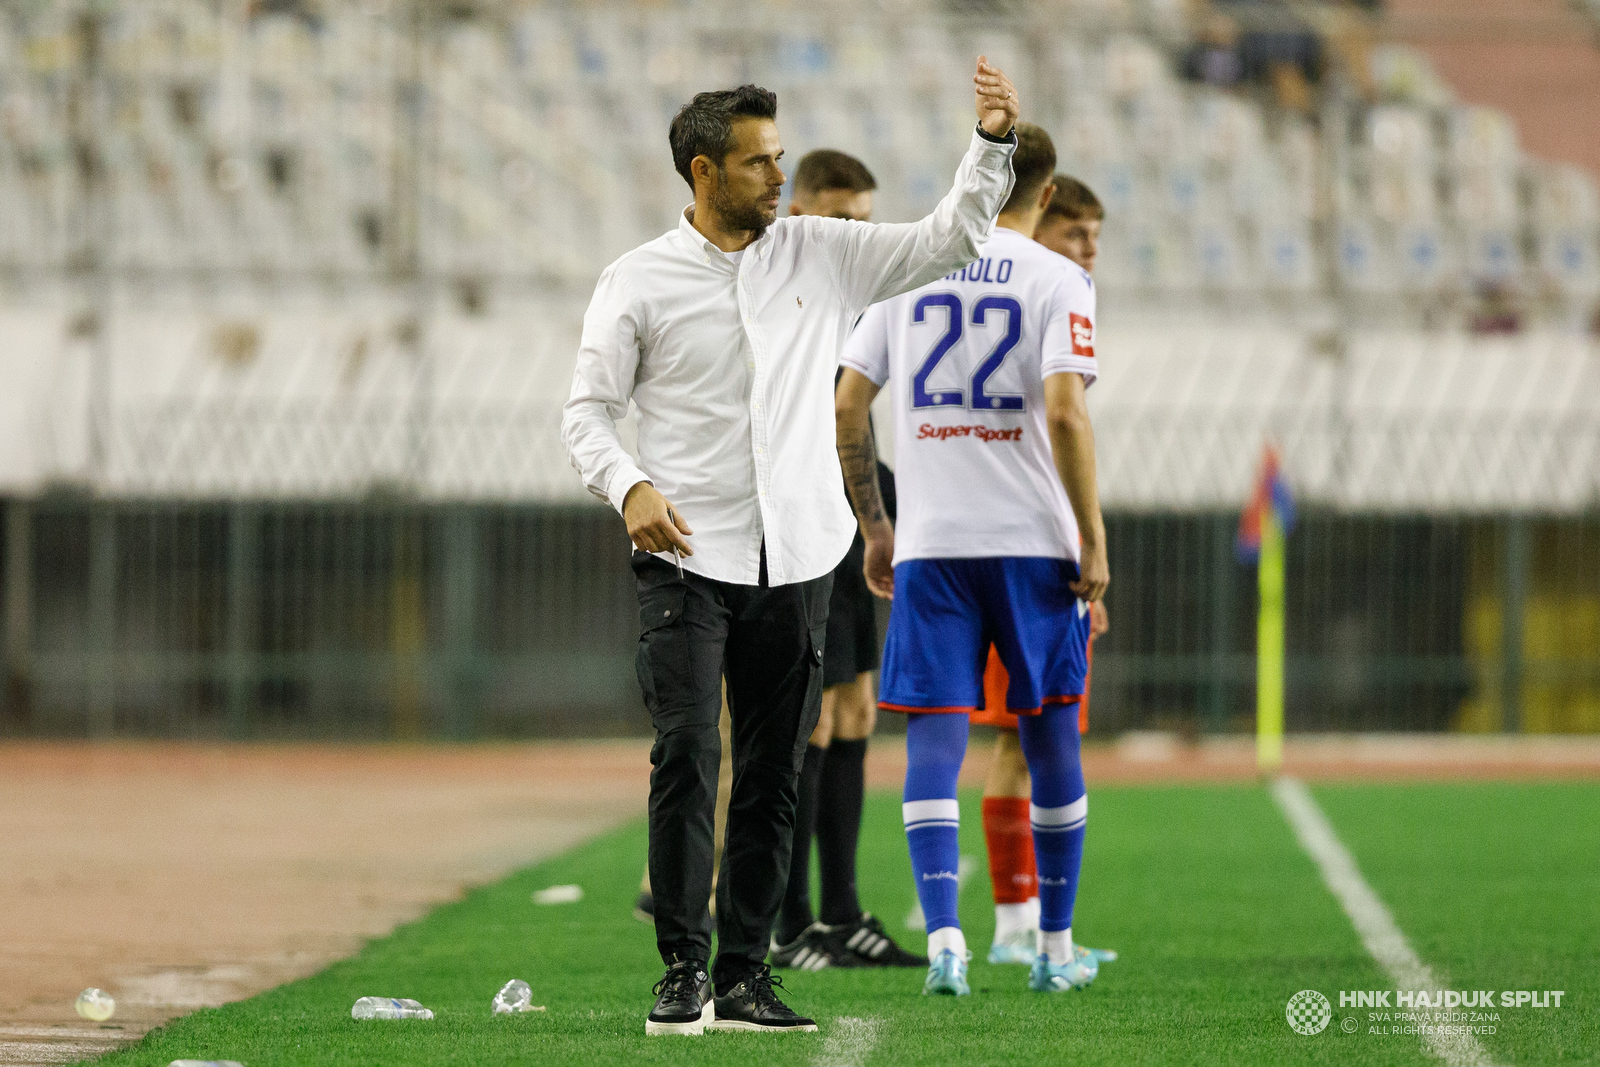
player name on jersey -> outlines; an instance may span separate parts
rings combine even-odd
[[[958,281],[985,282],[1004,285],[1008,283],[1014,267],[1014,261],[1009,258],[999,260],[998,265],[993,257],[984,257],[961,269],[946,276],[943,280],[949,282]]]

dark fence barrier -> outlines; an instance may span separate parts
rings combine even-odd
[[[647,732],[631,661],[637,623],[625,535],[615,514],[593,506],[336,503],[119,502],[47,497],[5,503],[0,593],[5,676],[0,731],[10,735],[272,738],[442,738],[592,736]],[[1600,730],[1600,518],[1457,518],[1331,514],[1305,512],[1289,544],[1287,719],[1290,730]],[[1249,730],[1254,700],[1255,572],[1233,558],[1234,514],[1117,514],[1110,517],[1112,631],[1096,648],[1091,727],[1097,734],[1158,727],[1192,733]]]

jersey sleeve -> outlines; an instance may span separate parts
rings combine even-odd
[[[1042,378],[1059,373],[1075,372],[1082,375],[1086,386],[1092,384],[1099,374],[1095,348],[1095,291],[1088,275],[1074,265],[1064,273],[1063,281],[1057,286],[1042,333],[1040,370]]]
[[[888,312],[894,300],[870,305],[847,339],[841,355],[841,364],[857,371],[880,387],[889,379]]]

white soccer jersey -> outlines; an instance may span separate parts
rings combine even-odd
[[[1074,371],[1091,384],[1097,373],[1094,345],[1095,292],[1088,273],[1074,263],[1013,230],[998,228],[975,263],[938,281],[870,307],[846,343],[841,361],[881,386],[888,382],[895,414],[896,489],[898,501],[894,560],[1023,556],[1079,559],[1079,531],[1052,455],[1044,403],[1044,377]]]

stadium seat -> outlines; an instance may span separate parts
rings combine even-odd
[[[443,275],[503,276],[525,284],[583,288],[612,257],[672,226],[686,194],[661,147],[661,130],[687,94],[708,84],[760,79],[780,93],[790,158],[824,144],[862,155],[879,177],[878,217],[895,221],[924,214],[943,196],[972,121],[970,88],[952,75],[981,50],[1009,66],[1029,106],[1057,137],[1061,166],[1094,186],[1111,217],[1101,261],[1107,286],[1125,277],[1149,292],[1256,283],[1307,293],[1334,276],[1367,293],[1431,291],[1459,276],[1540,285],[1577,300],[1592,288],[1600,197],[1581,171],[1528,160],[1505,113],[1459,103],[1420,51],[1384,44],[1365,53],[1376,101],[1319,130],[1261,96],[1179,81],[1175,61],[1189,42],[1178,0],[1065,0],[1055,9],[1077,32],[1042,35],[1034,22],[905,17],[873,6],[703,3],[681,8],[624,0],[577,6],[517,5],[489,16],[459,4],[430,24],[420,87],[404,85],[408,28],[385,6],[321,3],[313,16],[268,4],[252,16],[202,0],[119,1],[105,24],[105,68],[126,90],[100,147],[116,226],[105,251],[118,271],[228,277],[241,285],[305,275],[379,280],[395,263],[409,116],[418,122],[416,218],[423,265]],[[78,191],[62,84],[72,69],[71,24],[61,4],[28,4],[0,27],[0,196],[10,208],[0,222],[0,263],[58,273],[71,256]]]

